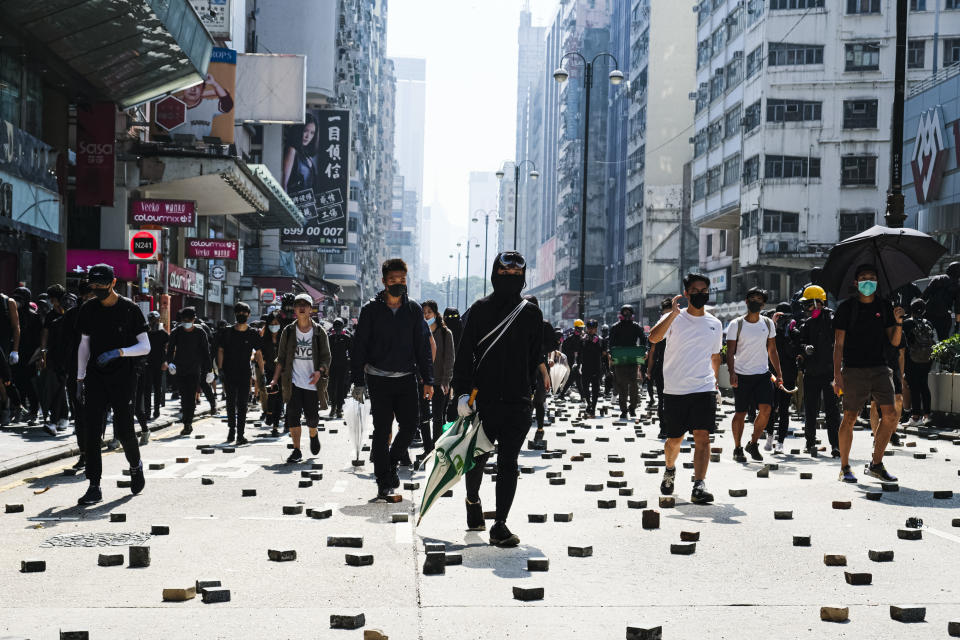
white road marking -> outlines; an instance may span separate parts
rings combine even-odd
[[[31,521],[78,521],[81,519],[78,517],[29,517],[28,520]]]
[[[409,522],[400,522],[395,524],[395,542],[398,544],[407,544],[413,542],[413,530],[412,523],[408,521]]]
[[[183,516],[182,519],[199,520],[217,520],[220,518],[217,516],[210,515],[208,516]]]
[[[924,531],[925,530],[935,535],[943,538],[949,540],[960,543],[960,537],[955,536],[938,530],[927,527],[924,527]]]
[[[336,481],[333,488],[332,487],[331,492],[338,493],[344,493],[347,487],[347,480],[340,479]]]

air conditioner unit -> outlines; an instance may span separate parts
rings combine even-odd
[[[690,144],[694,144],[695,142],[695,137],[689,137],[688,139],[688,143]]]
[[[695,13],[699,13],[700,9],[699,5],[694,5],[692,8],[692,12]]]
[[[732,57],[735,59],[739,59],[743,57],[743,51],[735,51]]]
[[[699,84],[699,88],[700,90],[704,90],[708,89],[709,86],[707,82],[703,82]]]
[[[691,100],[696,100],[698,97],[698,92],[691,92],[689,93],[688,94],[688,99]]]
[[[724,73],[724,67],[723,69],[722,67],[715,70],[715,76],[722,76]]]

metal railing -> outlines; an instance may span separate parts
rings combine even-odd
[[[913,97],[957,75],[960,75],[960,62],[945,66],[929,77],[923,80],[916,82],[911,82],[909,86],[908,97]]]

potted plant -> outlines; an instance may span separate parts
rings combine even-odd
[[[960,391],[960,386],[957,382],[957,375],[960,371],[960,333],[937,343],[932,349],[931,360],[939,364],[939,373],[930,373],[930,386],[932,394],[932,411],[950,413],[956,408],[960,411],[960,398],[955,397]]]

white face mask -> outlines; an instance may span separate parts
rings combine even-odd
[[[184,329],[189,330],[193,328],[195,323],[191,322],[183,322],[182,325]]]
[[[268,325],[269,330],[273,333],[277,333],[280,329],[280,325]]]
[[[430,318],[426,320],[427,325],[432,327],[434,324],[436,320],[435,316]]]

